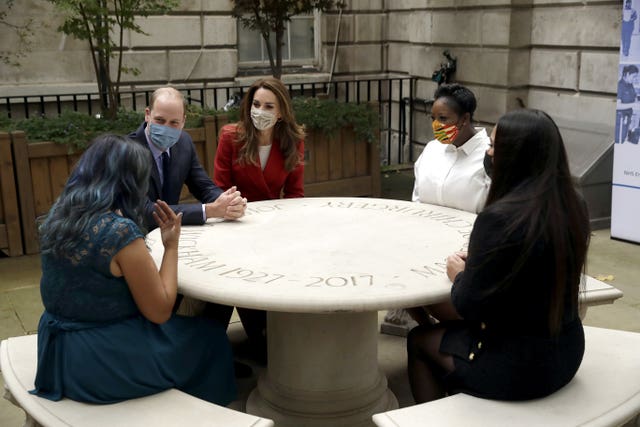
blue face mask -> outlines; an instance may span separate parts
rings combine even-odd
[[[169,149],[176,144],[181,134],[181,130],[179,129],[153,123],[149,123],[149,135],[152,142],[159,148],[164,151]]]

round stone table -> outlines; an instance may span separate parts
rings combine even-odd
[[[202,226],[183,226],[179,245],[178,278],[180,293],[200,299],[235,306],[267,310],[268,366],[247,402],[247,412],[273,419],[277,426],[371,426],[371,415],[397,407],[397,402],[377,364],[378,310],[409,307],[441,301],[450,293],[450,282],[446,276],[445,260],[447,255],[465,248],[476,215],[443,207],[397,200],[366,198],[299,198],[248,203],[245,217],[237,221],[210,221]],[[163,249],[157,229],[146,238],[152,254],[159,266]]]

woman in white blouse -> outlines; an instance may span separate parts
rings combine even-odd
[[[437,89],[434,96],[435,100],[431,109],[432,125],[435,139],[429,142],[414,165],[415,181],[412,200],[427,203],[450,207],[476,213],[483,209],[490,184],[490,178],[485,171],[483,161],[490,144],[490,140],[484,128],[474,128],[472,124],[473,114],[476,108],[476,100],[474,94],[466,87],[456,84],[444,84]]]
[[[458,84],[446,84],[439,87],[434,94],[435,99],[431,111],[434,139],[427,144],[414,166],[415,181],[412,199],[414,201],[444,206],[477,213],[483,209],[491,182],[484,165],[486,153],[492,143],[484,128],[474,128],[472,124],[473,114],[476,108],[476,98],[470,90]],[[428,307],[417,307],[406,309],[412,318],[420,324],[431,323],[429,313],[438,314],[438,310],[443,309],[438,305]],[[487,170],[491,165],[491,159],[487,158]]]

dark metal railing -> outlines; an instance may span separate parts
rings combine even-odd
[[[394,165],[412,162],[414,157],[412,148],[414,144],[424,145],[424,142],[416,140],[414,133],[414,106],[415,78],[408,77],[352,80],[343,80],[328,82],[287,83],[288,89],[292,97],[300,96],[323,97],[342,102],[377,102],[380,109],[381,155],[382,165]],[[0,96],[0,114],[10,119],[17,119],[33,117],[59,115],[66,110],[86,113],[92,115],[100,112],[100,98],[97,92],[90,93],[73,93],[49,95]],[[178,88],[184,95],[187,103],[220,110],[233,98],[243,96],[249,85],[190,88]],[[148,105],[153,89],[147,90],[120,90],[119,103],[121,107],[135,111],[142,110]]]

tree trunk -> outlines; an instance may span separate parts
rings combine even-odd
[[[275,33],[276,55],[276,66],[273,75],[275,78],[280,79],[282,74],[282,51],[283,43],[282,41],[284,33],[284,27],[279,25]]]
[[[274,53],[269,42],[269,32],[261,32],[262,36],[266,46],[269,59],[270,66],[272,73],[272,74],[275,78],[277,71],[277,67],[276,62],[273,55],[277,55],[277,49],[275,53]]]

